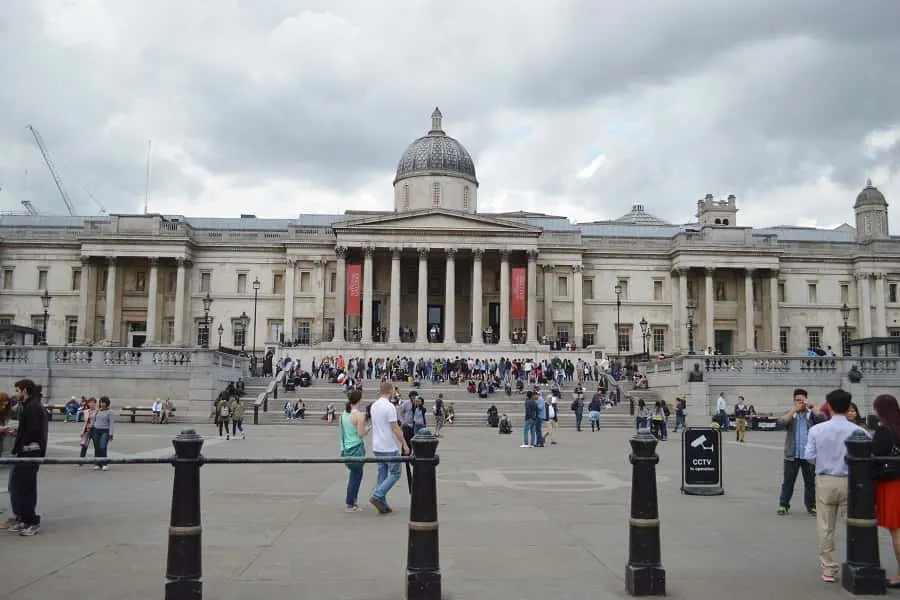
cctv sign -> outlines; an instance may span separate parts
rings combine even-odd
[[[722,495],[722,444],[720,430],[709,427],[687,428],[683,433],[682,490],[685,494],[704,495]]]

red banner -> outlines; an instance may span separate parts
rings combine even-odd
[[[511,268],[511,318],[519,320],[526,318],[527,274],[526,276],[526,268],[522,267]]]
[[[346,314],[349,316],[360,316],[361,312],[362,278],[362,265],[358,264],[347,264],[346,301]]]

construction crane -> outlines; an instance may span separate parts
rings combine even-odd
[[[31,201],[27,200],[22,200],[21,203],[29,215],[36,216],[40,214],[34,206]]]
[[[83,190],[88,196],[91,200],[98,208],[101,215],[106,215],[108,212],[105,206],[97,200],[94,196],[88,189],[88,188],[83,186]]]
[[[48,153],[40,133],[30,124],[26,126],[31,132],[39,149],[58,190],[65,204],[70,216],[76,216],[75,208],[69,196],[64,187],[61,179]]]

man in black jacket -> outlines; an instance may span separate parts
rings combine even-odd
[[[28,378],[15,382],[15,394],[22,407],[19,415],[17,432],[12,451],[13,455],[19,457],[43,457],[46,453],[48,433],[47,416],[34,382]],[[37,476],[39,464],[18,464],[13,466],[10,476],[10,485],[16,512],[17,521],[9,530],[24,536],[33,536],[40,531],[40,517],[36,514],[37,494]]]
[[[530,448],[535,447],[538,443],[535,426],[538,415],[538,410],[534,392],[529,391],[526,393],[525,406],[525,415],[523,429],[523,439],[522,448]]]

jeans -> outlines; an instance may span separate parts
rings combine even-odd
[[[684,429],[685,427],[685,415],[676,413],[675,424],[674,431],[677,432],[679,428]]]
[[[582,426],[583,414],[584,413],[576,412],[575,415],[576,425],[576,429],[577,431],[581,431]]]
[[[718,410],[718,418],[720,426],[723,431],[728,431],[729,427],[729,419],[725,410]]]
[[[523,427],[523,445],[536,445],[537,440],[534,434],[534,419],[525,419]]]
[[[371,495],[387,505],[386,497],[388,493],[398,481],[401,475],[401,463],[378,463],[378,474],[376,488]],[[394,451],[390,452],[374,452],[375,457],[391,457],[400,456],[400,451]]]
[[[92,438],[94,446],[94,450],[95,458],[107,458],[107,449],[109,441],[109,429],[102,429],[92,428]]]
[[[808,510],[816,508],[815,493],[815,473],[813,464],[803,459],[785,459],[784,463],[783,482],[779,501],[779,505],[789,509],[791,499],[793,494],[798,472],[802,474],[804,486],[804,504]]]
[[[10,492],[12,509],[18,520],[28,526],[40,524],[40,517],[36,514],[37,492],[37,476],[39,465],[22,464],[12,466],[10,476]]]
[[[363,465],[358,465],[358,468],[353,468],[349,469],[349,473],[345,501],[347,507],[357,506],[358,502],[358,495],[364,472]]]
[[[542,430],[543,420],[539,418],[533,420],[534,437],[535,437],[537,446],[544,446],[544,440]]]
[[[243,420],[233,420],[232,423],[232,435],[235,436],[239,430],[243,435],[244,431],[242,421]]]

